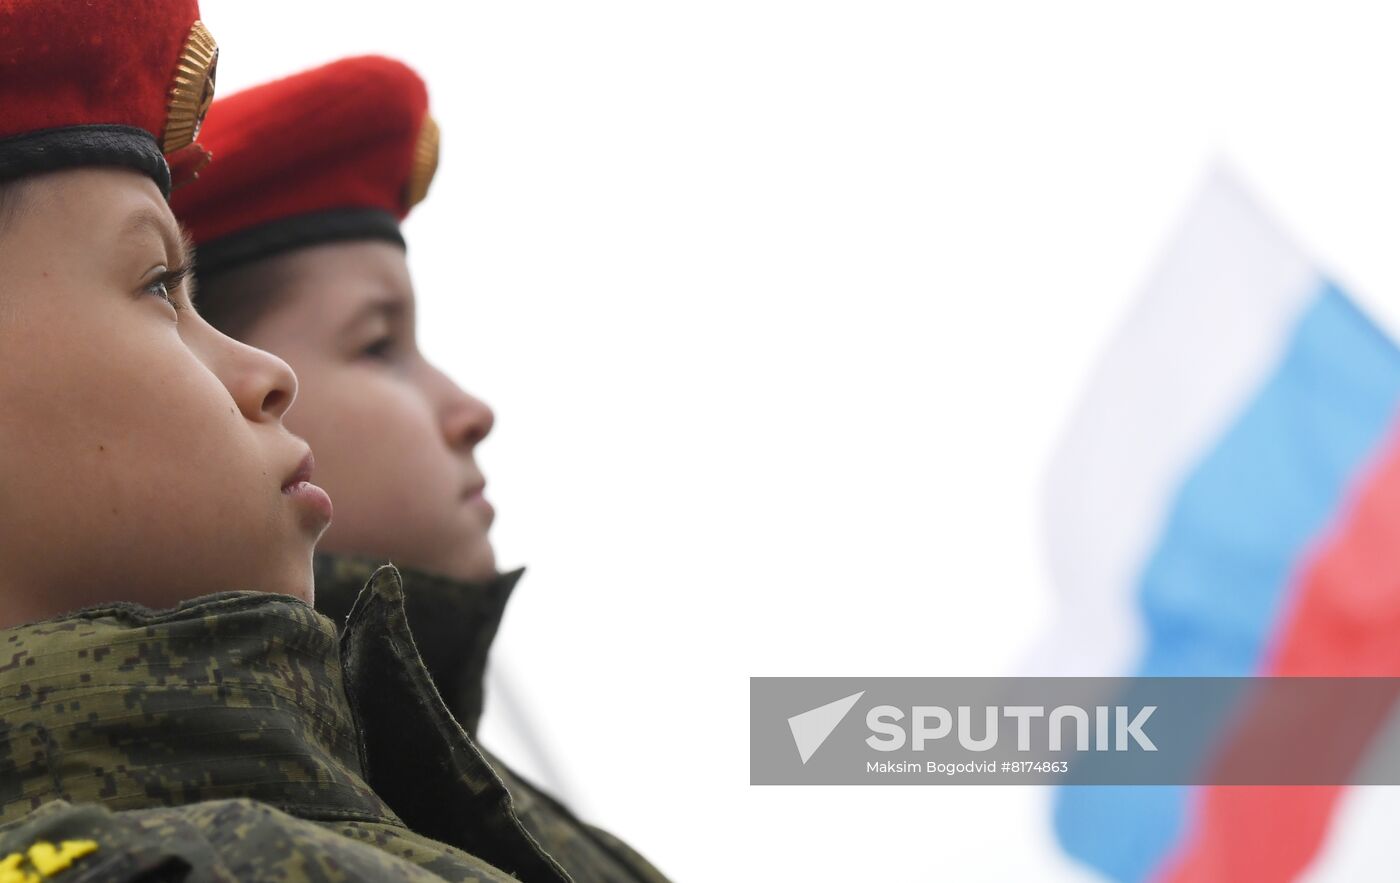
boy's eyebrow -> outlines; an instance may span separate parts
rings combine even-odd
[[[361,322],[376,314],[382,314],[388,318],[392,319],[402,314],[405,307],[403,300],[397,296],[391,295],[377,295],[359,306],[351,314],[344,323],[345,327],[350,328],[356,326]]]
[[[123,236],[127,237],[138,236],[143,233],[152,232],[159,236],[165,245],[168,259],[173,267],[182,267],[189,264],[191,252],[188,235],[172,219],[161,214],[150,208],[140,208],[129,216],[123,229]]]

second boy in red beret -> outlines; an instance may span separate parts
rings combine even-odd
[[[217,162],[193,185],[179,192],[172,205],[197,242],[198,308],[217,328],[289,360],[301,380],[300,406],[289,424],[316,446],[319,478],[336,499],[337,519],[323,539],[316,560],[316,607],[341,619],[375,561],[390,559],[402,566],[413,636],[440,691],[463,727],[473,735],[480,716],[486,655],[518,573],[498,575],[488,533],[493,517],[474,450],[492,429],[492,411],[442,374],[417,348],[414,330],[415,299],[399,223],[428,190],[438,159],[438,130],[427,110],[427,90],[411,69],[383,57],[349,58],[215,102],[203,135]],[[577,881],[661,881],[659,872],[619,840],[578,820],[566,808],[493,759],[523,825]]]

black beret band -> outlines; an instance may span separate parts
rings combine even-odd
[[[169,198],[171,187],[170,170],[153,136],[143,129],[116,125],[82,125],[36,131],[0,140],[0,182],[40,173],[87,166],[114,166],[130,168],[145,174],[156,183],[164,197]]]
[[[397,218],[380,209],[342,208],[279,219],[199,245],[196,256],[196,276],[206,278],[253,261],[295,249],[324,243],[365,239],[386,240],[406,248]]]

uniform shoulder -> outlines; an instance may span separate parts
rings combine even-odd
[[[115,811],[96,805],[52,801],[20,819],[0,827],[0,880],[7,870],[18,873],[14,880],[59,878],[66,883],[139,880],[224,881],[274,880],[291,882],[327,879],[350,881],[437,881],[441,878],[372,846],[355,842],[317,824],[294,817],[265,804],[246,799],[230,799],[154,809]]]
[[[576,881],[606,880],[633,883],[669,883],[668,878],[636,850],[615,835],[579,819],[575,813],[558,799],[510,768],[497,757],[488,754],[491,764],[507,787],[517,814],[525,828],[566,870]]]

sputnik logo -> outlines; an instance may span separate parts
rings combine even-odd
[[[788,723],[801,760],[804,765],[825,741],[866,691],[862,691],[788,718]]]

